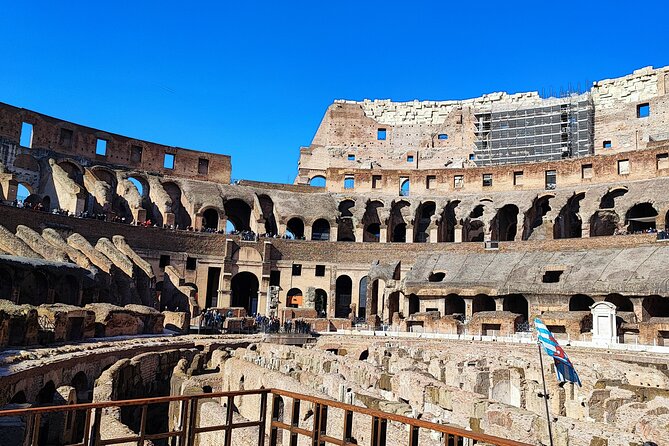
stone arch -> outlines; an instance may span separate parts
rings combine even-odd
[[[491,222],[491,239],[497,241],[514,241],[518,231],[517,224],[518,220],[519,208],[514,204],[508,204],[500,208]]]
[[[294,217],[287,221],[286,227],[288,232],[292,234],[294,239],[299,240],[304,238],[304,224],[303,220],[299,217]]]
[[[48,405],[53,403],[54,397],[56,393],[56,388],[54,382],[50,380],[41,388],[36,397],[36,401],[35,401],[38,406]]]
[[[348,318],[350,313],[352,289],[352,279],[347,275],[341,275],[336,279],[335,296],[335,318]]]
[[[457,220],[455,210],[460,202],[456,200],[448,203],[442,211],[441,217],[438,228],[438,242],[455,242],[455,228],[457,224]]]
[[[360,353],[358,360],[363,361],[367,360],[369,356],[369,351],[367,348]]]
[[[638,203],[628,209],[625,215],[625,223],[630,233],[633,233],[656,229],[656,219],[658,215],[658,212],[651,203],[645,202],[641,203]]]
[[[409,196],[410,192],[410,180],[411,179],[407,178],[401,182],[400,189],[400,195],[403,196]]]
[[[56,282],[56,286],[54,288],[54,301],[57,303],[61,303],[75,306],[79,304],[79,297],[80,287],[79,280],[73,276],[68,274],[63,276]]]
[[[51,199],[49,195],[44,195],[42,198],[41,202],[43,210],[47,211],[48,213],[51,209]]]
[[[250,229],[251,206],[243,200],[237,198],[233,198],[226,201],[224,205],[224,210],[228,220],[234,227],[235,231],[249,231]]]
[[[202,213],[202,227],[209,230],[218,231],[219,229],[219,219],[220,219],[218,210],[214,208],[206,208]]]
[[[625,187],[613,187],[603,195],[600,201],[599,209],[615,209],[615,199],[625,195],[629,190]]]
[[[317,175],[312,177],[309,181],[309,185],[310,185],[314,187],[326,187],[327,183],[327,181],[325,177],[321,175]]]
[[[656,295],[652,295],[644,298],[642,302],[642,319],[644,322],[650,320],[650,318],[656,317],[669,318],[669,298]]]
[[[523,232],[522,236],[522,240],[528,240],[533,236],[535,229],[542,225],[544,216],[551,210],[550,201],[554,196],[550,194],[545,194],[535,198],[532,205],[525,213]],[[537,239],[544,239],[543,235],[537,235]]]
[[[25,202],[32,194],[33,196],[33,190],[32,186],[28,183],[24,182],[18,182],[17,187],[17,191],[16,198],[18,201]]]
[[[12,275],[10,271],[4,268],[0,268],[0,299],[8,300],[13,301],[13,279]]]
[[[88,376],[82,371],[78,371],[74,376],[71,381],[71,386],[74,387],[77,394],[77,403],[90,402],[89,392],[90,390]]]
[[[621,312],[634,312],[634,306],[632,302],[629,298],[619,294],[609,294],[605,299],[606,303],[607,302],[613,303],[616,307],[616,311]]]
[[[553,235],[553,239],[574,238],[580,238],[582,235],[582,221],[579,213],[580,211],[580,202],[585,196],[585,192],[580,192],[570,197],[565,206],[560,211],[554,222]]]
[[[345,241],[354,242],[356,241],[353,221],[353,215],[352,210],[355,206],[355,201],[348,199],[339,203],[338,209],[339,211],[337,241]]]
[[[169,196],[172,202],[171,211],[174,215],[174,222],[179,228],[184,229],[192,226],[192,220],[184,204],[185,199],[179,186],[179,185],[174,182],[169,181],[162,184],[162,187]]]
[[[9,402],[9,404],[23,404],[27,403],[27,400],[25,392],[21,390],[13,395]]]
[[[482,219],[485,206],[482,204],[477,204],[463,223],[463,241],[470,242],[482,242],[484,239],[485,226]]]
[[[363,276],[359,282],[359,293],[358,304],[357,308],[358,312],[357,317],[362,318],[366,317],[367,295],[368,280],[368,276]]]
[[[381,221],[378,213],[378,209],[384,207],[384,205],[381,201],[375,200],[367,202],[365,213],[362,220],[364,229],[363,238],[363,242],[380,242],[380,231]]]
[[[570,297],[569,302],[569,311],[590,311],[590,306],[594,304],[594,299],[589,296],[581,294],[577,294]]]
[[[495,311],[496,307],[495,302],[493,298],[487,295],[479,294],[474,297],[472,301],[472,314],[479,312],[488,311]]]
[[[445,315],[460,315],[464,316],[466,312],[466,305],[464,299],[460,296],[456,294],[450,294],[445,297]]]
[[[48,293],[49,287],[47,278],[40,270],[34,270],[27,274],[21,282],[19,293],[18,303],[21,304],[40,305],[46,303],[48,298]]]
[[[367,316],[374,315],[378,315],[379,302],[383,300],[385,289],[385,281],[381,279],[374,279],[371,284],[371,294],[367,308]]]
[[[523,316],[523,321],[525,322],[529,320],[529,306],[526,298],[521,294],[512,294],[504,297],[503,302],[503,310],[513,312],[511,313],[519,314]]]
[[[272,421],[276,421],[283,422],[284,418],[284,402],[282,397],[278,395],[273,395],[272,412]]]
[[[247,315],[252,315],[257,312],[258,302],[259,281],[255,274],[244,271],[236,274],[231,281],[231,306],[245,308]]]
[[[57,162],[57,165],[64,170],[70,179],[78,185],[83,188],[84,186],[84,176],[85,172],[83,167],[77,162],[71,159],[67,158]]]
[[[34,156],[27,154],[18,154],[14,160],[13,165],[16,168],[27,170],[34,172],[40,172],[40,167],[39,162]]]
[[[436,210],[436,204],[432,201],[428,201],[424,203],[421,203],[416,212],[415,226],[414,230],[415,230],[414,242],[425,243],[430,241],[429,227]]]
[[[316,312],[318,317],[326,317],[327,313],[327,306],[328,298],[327,293],[324,289],[317,288],[315,291],[315,297],[314,304]]]
[[[397,242],[402,243],[406,242],[406,238],[407,224],[402,213],[402,209],[410,207],[410,203],[404,200],[400,200],[392,204],[388,222],[390,241],[393,242]]]
[[[296,308],[300,307],[303,303],[303,292],[298,288],[292,288],[287,292],[286,307],[289,308]]]
[[[278,227],[276,222],[276,218],[274,212],[274,204],[272,199],[268,195],[264,194],[260,194],[258,197],[258,201],[261,208],[265,226],[265,232],[271,235],[278,234]]]
[[[320,218],[315,221],[312,225],[312,240],[329,241],[330,237],[330,224],[325,218]]]

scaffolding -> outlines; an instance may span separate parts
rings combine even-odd
[[[474,154],[474,161],[479,165],[515,164],[528,162],[558,160],[563,158],[580,157],[592,154],[594,150],[594,107],[589,93],[579,95],[573,94],[563,98],[554,98],[544,99],[540,105],[532,107],[520,107],[513,109],[491,109],[487,112],[475,114],[476,122],[476,138]]]

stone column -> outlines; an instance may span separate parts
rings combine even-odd
[[[388,238],[387,232],[388,233],[387,225],[381,225],[380,227],[380,231],[379,242],[382,243],[386,243]]]
[[[463,299],[465,302],[465,318],[469,320],[470,319],[472,318],[473,314],[473,298],[471,297],[464,297]]]
[[[304,230],[304,236],[305,240],[311,240],[312,234],[312,226],[309,226],[305,225]]]
[[[196,215],[195,213],[195,218],[193,222],[193,228],[196,230],[200,230],[203,226],[203,214],[201,213],[197,213]]]
[[[438,239],[438,227],[435,225],[430,225],[429,232],[429,242],[432,243],[437,243]]]
[[[406,242],[409,243],[413,243],[414,241],[414,227],[411,225],[407,225],[406,228]]]
[[[454,228],[454,243],[462,243],[463,239],[463,226],[460,224],[456,224]]]
[[[332,241],[337,241],[338,237],[338,226],[336,225],[330,227],[330,235],[329,240]]]
[[[364,228],[359,226],[356,226],[354,229],[356,242],[363,242],[364,234]]]

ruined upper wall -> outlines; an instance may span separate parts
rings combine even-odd
[[[30,149],[55,151],[73,157],[83,164],[106,164],[179,177],[194,178],[222,183],[229,183],[231,174],[231,161],[229,156],[178,148],[131,138],[116,134],[72,123],[29,110],[0,103],[0,139],[6,139],[18,145],[21,136],[23,122],[33,125]],[[96,154],[97,139],[106,140],[106,152],[105,156]],[[164,168],[165,154],[174,155],[174,169]]]
[[[344,169],[407,170],[439,169],[474,166],[476,143],[481,134],[479,115],[494,112],[527,110],[590,100],[594,108],[594,131],[591,136],[595,154],[642,149],[651,141],[669,139],[669,67],[655,69],[647,67],[623,77],[595,82],[591,90],[581,96],[543,99],[535,92],[513,94],[493,93],[467,100],[394,102],[390,100],[358,101],[338,100],[329,106],[310,146],[301,149],[298,174],[295,184],[306,184],[316,176],[324,176],[328,168]],[[638,117],[638,107],[647,104],[650,108],[650,115]],[[557,135],[549,135],[545,145],[554,144],[562,129],[557,128]],[[526,124],[524,135],[537,135],[532,125]],[[379,137],[379,130],[385,131],[385,139]],[[527,162],[536,160],[528,156]],[[517,156],[522,156],[522,149]]]

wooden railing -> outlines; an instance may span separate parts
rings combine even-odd
[[[73,416],[77,413],[85,413],[83,434],[75,440],[58,442],[65,446],[101,446],[126,443],[133,443],[143,446],[145,441],[171,439],[168,444],[179,446],[195,446],[197,435],[210,432],[223,432],[219,445],[233,446],[235,429],[257,427],[257,446],[287,444],[297,446],[299,436],[309,437],[313,446],[322,446],[329,444],[346,446],[358,444],[353,438],[353,415],[369,416],[371,421],[368,432],[371,446],[383,446],[392,444],[387,441],[388,422],[395,422],[408,426],[407,438],[402,443],[411,446],[419,446],[419,431],[423,429],[441,433],[443,446],[464,446],[478,444],[501,446],[530,446],[524,443],[475,432],[444,424],[438,424],[418,419],[278,389],[259,389],[242,391],[211,393],[194,395],[151,398],[58,406],[50,406],[0,411],[0,418],[12,417],[25,420],[24,438],[20,444],[24,446],[36,446],[47,444],[45,439],[40,440],[42,421],[52,414],[59,413]],[[141,406],[138,433],[112,438],[109,434],[102,435],[103,411],[110,409],[118,409],[131,406]],[[147,428],[149,405],[179,403],[178,425],[169,431],[149,434]],[[226,419],[224,425],[200,426],[198,412],[199,402],[212,399],[226,400]],[[259,412],[257,420],[234,423],[235,397],[259,396]],[[337,438],[327,434],[328,412],[330,408],[343,411],[342,432]],[[302,403],[308,403],[312,412],[313,422],[311,430],[300,427]],[[284,422],[283,409],[283,397],[291,399],[289,423]],[[267,424],[267,399],[272,394],[271,419]],[[279,433],[282,429],[290,434],[280,442]],[[268,439],[265,434],[267,426],[270,430]]]

